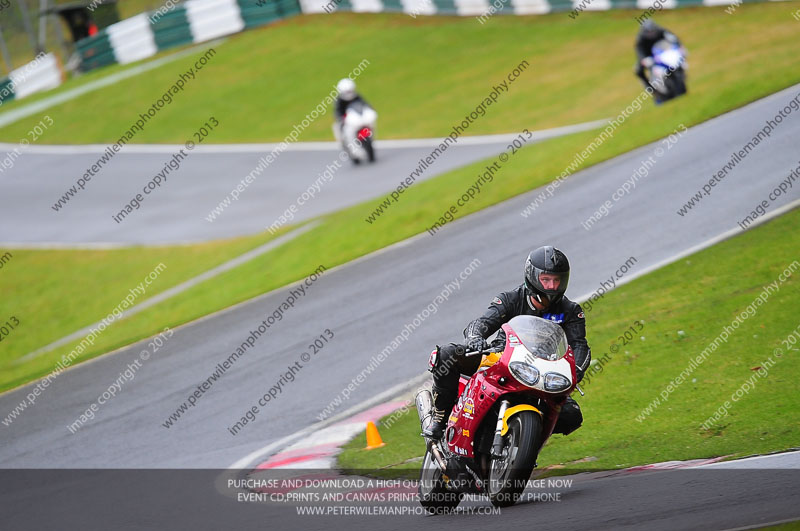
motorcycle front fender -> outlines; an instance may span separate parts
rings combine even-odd
[[[502,420],[502,424],[501,435],[504,436],[507,432],[509,428],[508,426],[508,422],[513,415],[526,410],[534,411],[536,413],[543,419],[543,414],[540,410],[533,406],[529,404],[521,404],[508,408],[505,413]]]

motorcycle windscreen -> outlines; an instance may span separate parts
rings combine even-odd
[[[678,45],[665,39],[656,42],[652,47],[652,55],[655,56],[663,53],[668,50],[677,49]]]
[[[666,40],[662,40],[653,45],[653,55],[657,63],[663,64],[670,69],[673,70],[680,66],[683,61],[683,56],[679,46]]]
[[[557,361],[566,355],[568,345],[566,336],[562,328],[557,324],[551,321],[537,317],[525,315],[521,315],[511,319],[508,323],[519,340],[534,357],[550,361]]]

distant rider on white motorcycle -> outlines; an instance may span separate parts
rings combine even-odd
[[[344,118],[347,112],[348,107],[354,103],[360,102],[369,107],[372,107],[356,92],[356,85],[354,81],[348,78],[344,78],[337,83],[337,87],[338,95],[335,104],[335,111],[336,123],[340,132],[344,122]]]
[[[340,141],[343,148],[353,163],[358,164],[364,161],[375,162],[374,139],[377,116],[375,111],[356,91],[355,81],[345,78],[338,82],[337,87],[338,95],[335,104],[335,115],[336,121],[333,126],[334,136]]]

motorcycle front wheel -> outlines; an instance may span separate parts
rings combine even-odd
[[[429,449],[425,455],[423,460],[418,488],[419,499],[421,504],[429,514],[445,514],[454,511],[460,503],[463,497],[463,493],[448,490],[445,486],[441,471],[435,461]]]
[[[492,458],[489,473],[488,492],[491,503],[498,507],[507,507],[516,503],[523,491],[536,463],[538,451],[541,445],[542,422],[541,417],[532,411],[526,410],[513,415],[509,421],[509,430],[503,438],[502,458]]]
[[[375,162],[375,156],[374,147],[372,142],[372,138],[368,137],[363,140],[362,144],[367,154],[369,162]]]
[[[685,80],[685,75],[682,69],[678,69],[671,73],[667,78],[666,83],[672,97],[680,96],[687,92]]]

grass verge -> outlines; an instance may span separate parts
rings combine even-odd
[[[563,14],[494,17],[481,26],[470,17],[409,17],[403,14],[363,14],[346,13],[295,17],[267,27],[238,34],[215,47],[217,53],[170,105],[165,106],[135,138],[140,143],[183,142],[199,127],[196,109],[203,109],[203,119],[213,114],[222,124],[214,133],[214,143],[280,141],[326,96],[335,82],[349,73],[365,58],[369,63],[357,80],[362,93],[380,112],[380,135],[385,138],[444,136],[524,59],[530,66],[488,112],[469,128],[472,135],[546,128],[612,116],[634,99],[640,85],[632,74],[633,42],[637,27],[628,10],[585,13],[576,21]],[[702,99],[701,112],[731,102],[738,105],[762,94],[779,78],[781,87],[800,80],[795,64],[796,23],[785,4],[764,3],[740,6],[736,18],[723,15],[720,8],[688,8],[660,13],[658,21],[676,32],[690,49],[690,90]],[[42,136],[43,143],[109,143],[115,140],[174,83],[177,76],[193,65],[198,56],[185,58],[148,72],[145,78],[138,76],[46,110],[57,125]],[[301,133],[300,140],[331,140],[329,111]],[[18,142],[42,116],[32,116],[1,129],[3,141]],[[25,100],[8,104],[9,108],[25,104]]]
[[[595,361],[608,356],[600,369],[584,387],[586,397],[575,396],[584,411],[584,427],[568,436],[554,435],[540,455],[539,466],[556,466],[560,473],[588,469],[614,469],[662,461],[723,456],[738,457],[797,447],[796,430],[800,400],[800,357],[787,338],[800,330],[796,311],[800,294],[800,265],[794,228],[800,223],[800,208],[782,217],[649,274],[611,292],[588,314],[588,337]],[[387,445],[367,452],[363,433],[351,441],[339,456],[339,465],[346,469],[380,469],[388,477],[416,477],[421,463],[409,460],[425,453],[416,413],[413,409],[381,434]],[[663,390],[728,326],[793,262],[796,271],[766,301],[733,330],[731,337],[695,368],[656,408],[652,406]],[[630,341],[620,338],[637,319],[645,327]],[[705,429],[701,426],[729,401],[728,413]],[[775,363],[763,377],[755,370],[771,358]],[[751,384],[736,400],[732,399],[749,380]]]
[[[20,323],[0,344],[0,391],[14,387],[51,371],[62,353],[68,353],[75,346],[60,348],[20,365],[14,362],[24,355],[104,318],[150,274],[160,270],[150,285],[135,299],[136,304],[265,243],[274,237],[261,235],[180,247],[137,247],[109,250],[0,250],[0,277],[4,293],[0,300],[0,314],[4,322],[14,316]],[[167,304],[164,311],[156,313],[163,323],[134,318],[138,324],[119,337],[116,332],[127,321],[120,321],[108,328],[90,354],[77,359],[82,360],[149,336],[167,325],[173,326],[207,314],[210,308],[225,307],[237,301],[208,286],[213,282],[207,281],[195,296],[196,305],[175,313]]]

